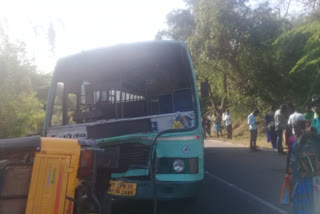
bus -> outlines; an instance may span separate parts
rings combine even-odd
[[[118,168],[111,173],[110,187],[107,194],[112,197],[144,199],[177,199],[194,197],[204,177],[203,151],[204,141],[198,92],[190,55],[186,43],[174,41],[151,41],[128,44],[123,44],[86,51],[60,59],[56,64],[48,96],[44,129],[44,136],[62,138],[76,138],[83,141],[88,146],[117,151],[119,163]]]

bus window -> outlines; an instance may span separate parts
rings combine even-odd
[[[56,87],[56,91],[54,100],[53,111],[51,119],[51,126],[59,126],[63,124],[63,99],[64,87],[64,83],[60,82],[58,82]]]
[[[77,111],[77,95],[75,94],[68,94],[68,99],[67,103],[68,109],[68,124],[74,124],[75,122],[73,116],[74,118],[74,115]]]

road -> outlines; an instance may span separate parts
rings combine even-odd
[[[180,213],[193,214],[287,214],[290,210],[288,206],[280,205],[279,201],[281,188],[285,170],[285,166],[286,156],[270,150],[263,150],[256,152],[252,152],[246,147],[239,145],[219,142],[217,141],[209,140],[205,142],[205,176],[204,183],[198,197],[191,201],[186,201],[182,200],[167,202],[160,202],[158,206],[158,214],[176,214]],[[152,213],[153,206],[151,201],[129,201],[125,202],[118,202],[113,205],[113,213],[117,214],[134,213]]]

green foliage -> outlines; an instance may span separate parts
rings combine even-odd
[[[166,37],[175,40],[186,41],[186,40],[193,32],[195,24],[193,16],[189,10],[185,10],[179,9],[178,10],[174,10],[167,15],[167,24],[169,28],[168,30],[163,30],[158,32],[156,36],[156,39],[160,39],[160,40],[164,37]]]
[[[282,32],[285,25],[284,20],[280,20],[272,11],[267,4],[260,5],[257,9],[252,9],[245,5],[246,1],[237,1],[229,0],[225,1],[211,0],[201,0],[194,9],[196,24],[195,33],[187,40],[190,48],[199,78],[208,79],[210,83],[214,100],[220,100],[224,97],[228,97],[228,106],[237,106],[235,111],[239,111],[239,105],[244,105],[243,109],[250,109],[250,111],[261,102],[267,103],[271,103],[275,102],[273,94],[277,94],[274,86],[274,79],[278,76],[273,67],[273,54],[272,43]],[[244,102],[247,97],[251,97],[249,102]]]
[[[211,110],[221,111],[222,108],[230,107],[235,117],[242,117],[258,106],[262,112],[271,105],[277,105],[290,102],[301,106],[306,104],[313,93],[320,93],[320,85],[316,83],[320,80],[320,24],[315,13],[309,13],[304,16],[294,17],[290,20],[279,17],[267,3],[261,4],[254,9],[247,6],[247,0],[186,0],[190,13],[193,17],[194,24],[188,26],[184,32],[180,13],[173,12],[167,17],[171,20],[179,20],[179,22],[168,21],[168,29],[165,36],[172,39],[179,38],[187,35],[186,40],[190,49],[198,81],[209,81],[211,89],[211,98],[202,100],[204,111]],[[192,19],[188,17],[185,22]]]
[[[2,93],[3,91],[1,87],[0,99],[6,101],[0,103],[0,138],[15,137],[25,136],[29,134],[40,134],[43,123],[44,116],[44,112],[42,109],[43,104],[37,99],[33,93],[30,94],[28,93],[8,94]]]
[[[292,95],[291,99],[295,101],[298,105],[302,105],[308,102],[312,94],[319,93],[320,87],[318,83],[320,80],[320,23],[316,21],[316,22],[307,23],[296,27],[280,36],[273,44],[276,51],[275,58],[277,66],[288,80],[287,91],[291,93]]]
[[[290,72],[292,73],[295,72],[308,72],[308,70],[311,70],[317,72],[315,73],[320,73],[320,68],[319,70],[320,62],[320,23],[312,23],[303,27],[301,31],[299,28],[300,32],[306,36],[306,40],[305,42],[301,44],[305,46],[302,49],[302,56],[295,65]]]
[[[43,79],[41,74],[37,73],[35,66],[27,59],[24,44],[20,43],[13,44],[9,42],[7,38],[4,35],[0,40],[0,101],[0,138],[17,137],[33,134],[40,134],[42,128],[44,117],[43,102],[40,101],[36,95],[36,91],[39,86],[44,86],[49,82],[42,82]]]

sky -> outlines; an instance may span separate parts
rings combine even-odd
[[[17,40],[24,41],[27,45],[27,49],[30,58],[34,59],[36,64],[42,72],[47,72],[52,71],[57,60],[62,57],[85,50],[122,43],[127,43],[141,41],[153,40],[158,31],[165,28],[166,15],[175,8],[185,8],[184,0],[90,0],[86,1],[80,0],[0,0],[0,23],[5,29],[11,40]],[[55,31],[55,46],[54,51],[51,51],[48,41],[48,25],[53,24]]]
[[[122,43],[127,43],[141,41],[153,40],[157,32],[162,29],[166,28],[166,15],[174,9],[186,7],[183,0],[80,0],[0,0],[0,26],[4,27],[6,32],[12,41],[16,40],[25,42],[27,46],[28,56],[33,59],[41,72],[49,72],[53,71],[55,63],[59,58],[82,51]],[[53,24],[55,32],[55,42],[54,51],[51,50],[48,41],[48,27],[51,22]],[[249,0],[251,7],[264,0]],[[272,2],[277,2],[281,0],[268,0]]]

